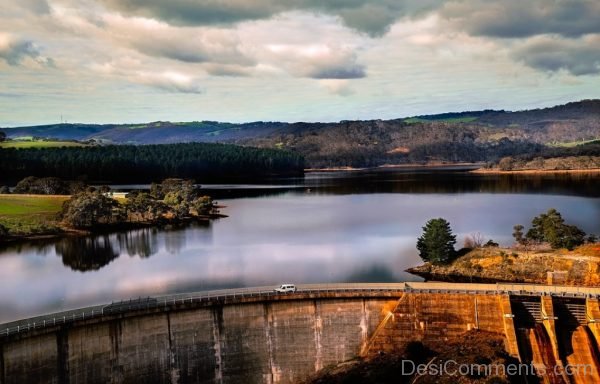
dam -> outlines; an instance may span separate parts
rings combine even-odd
[[[600,368],[598,344],[600,340],[600,289],[594,288],[509,284],[460,284],[425,283],[298,285],[297,293],[277,294],[269,287],[217,291],[138,299],[53,314],[0,325],[0,384],[33,383],[292,383],[312,375],[324,367],[354,358],[398,350],[409,341],[447,340],[474,328],[504,336],[506,351],[521,362],[551,367],[584,364],[591,366],[586,375],[549,375],[541,382],[556,383],[600,383]]]

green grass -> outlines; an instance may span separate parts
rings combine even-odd
[[[0,224],[7,228],[12,235],[28,235],[55,232],[59,229],[56,220],[56,215],[60,210],[64,201],[68,199],[68,196],[21,195],[0,195]]]
[[[68,141],[53,141],[37,140],[25,141],[7,140],[9,141],[0,142],[0,148],[41,148],[64,147],[75,147],[86,146],[85,144],[76,142]]]
[[[437,122],[456,123],[468,123],[477,120],[477,117],[466,116],[466,117],[447,118],[441,119],[433,119],[435,118],[430,119],[414,118],[416,117],[404,119],[403,121],[410,124],[415,123]]]

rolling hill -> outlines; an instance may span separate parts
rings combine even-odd
[[[576,143],[600,138],[600,100],[583,100],[549,108],[513,112],[492,110],[425,115],[389,120],[345,121],[330,123],[309,123],[257,122],[238,124],[209,121],[191,122],[156,122],[141,124],[110,124],[106,125],[80,124],[57,124],[3,129],[10,138],[25,136],[85,141],[92,140],[102,143],[125,144],[151,144],[189,142],[217,142],[269,148],[285,148],[304,155],[310,167],[320,167],[346,165],[355,166],[371,166],[389,163],[405,163],[435,161],[495,161],[504,156],[541,153],[546,146],[559,146],[563,143]]]

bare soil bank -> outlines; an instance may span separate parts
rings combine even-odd
[[[532,283],[547,284],[548,272],[566,271],[564,285],[583,286],[600,286],[600,243],[583,245],[573,251],[561,250],[548,250],[528,251],[521,249],[499,248],[477,248],[460,257],[448,265],[433,265],[429,263],[409,269],[406,271],[430,280],[437,280],[459,282],[484,282],[488,283],[499,282]]]

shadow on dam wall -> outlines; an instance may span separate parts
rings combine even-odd
[[[523,363],[532,364],[545,373],[536,377],[528,377],[528,383],[570,384],[587,383],[600,383],[600,363],[598,349],[598,345],[591,328],[596,327],[595,318],[589,316],[588,311],[598,307],[598,301],[572,298],[559,298],[543,297],[539,298],[525,297],[512,297],[511,303],[515,317],[515,324],[520,358]]]
[[[326,366],[344,361],[356,356],[382,318],[382,309],[386,303],[397,301],[397,297],[375,298],[336,298],[271,301],[208,306],[161,313],[146,313],[88,322],[10,340],[2,345],[2,384],[23,383],[287,383],[293,382]]]
[[[598,352],[599,325],[592,320],[600,318],[600,310],[596,299],[572,299],[544,296],[513,296],[506,294],[399,292],[395,294],[367,297],[359,294],[335,295],[324,297],[292,295],[283,299],[259,299],[226,303],[221,302],[142,311],[79,321],[75,323],[45,328],[1,339],[0,383],[245,383],[293,383],[323,368],[355,357],[399,350],[409,341],[451,340],[474,328],[503,335],[507,352],[524,363],[531,362],[549,367],[582,364],[592,367],[584,376],[556,374],[527,378],[528,383],[600,383]]]

